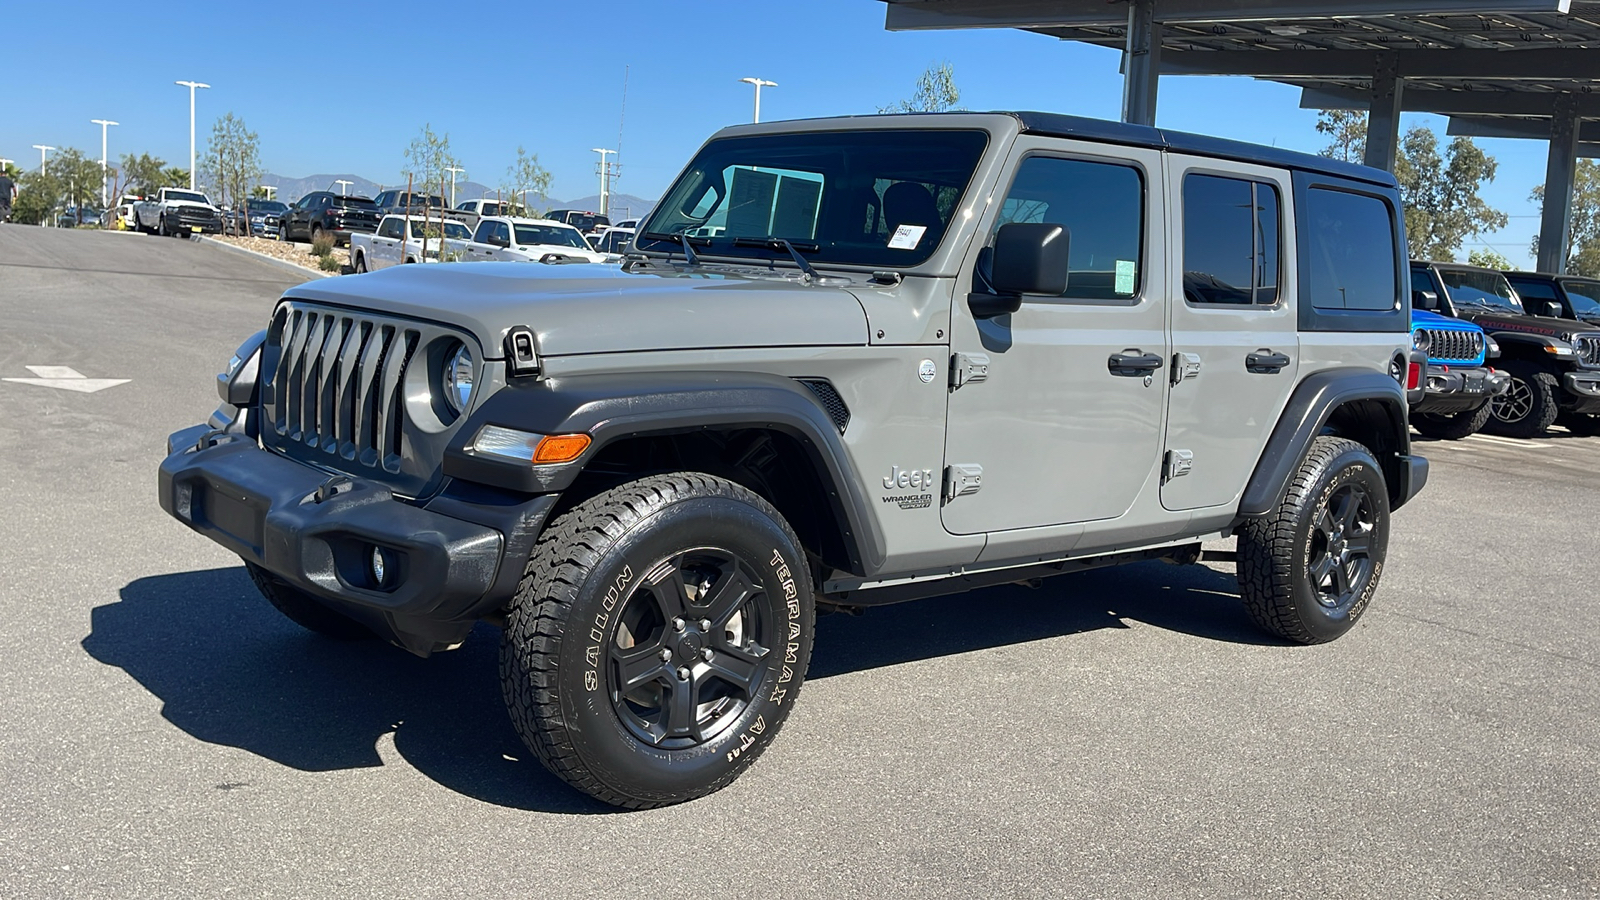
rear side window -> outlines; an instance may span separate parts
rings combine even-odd
[[[1129,300],[1138,293],[1142,276],[1142,239],[1144,228],[1144,186],[1141,172],[1132,166],[1046,157],[1025,158],[1001,209],[997,226],[1013,223],[1050,223],[1065,226],[1069,237],[1069,277],[1066,298],[1095,300]]]
[[[1184,180],[1184,293],[1188,302],[1200,304],[1271,305],[1278,299],[1280,244],[1279,192],[1270,184],[1192,173]]]
[[[1306,209],[1302,212],[1301,229],[1306,238],[1301,265],[1308,270],[1309,304],[1320,310],[1388,311],[1395,308],[1399,289],[1395,259],[1396,244],[1392,214],[1386,202],[1375,197],[1325,188],[1313,188],[1308,191]]]

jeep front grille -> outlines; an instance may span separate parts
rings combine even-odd
[[[1450,363],[1473,362],[1479,359],[1484,349],[1483,333],[1441,329],[1421,329],[1429,341],[1428,357],[1430,362]]]
[[[1578,356],[1580,364],[1586,367],[1600,367],[1600,334],[1586,334],[1576,336],[1574,342],[1574,349]]]
[[[292,300],[281,303],[272,321],[264,349],[261,390],[263,444],[284,455],[322,467],[385,482],[401,493],[416,497],[437,480],[444,447],[464,417],[446,421],[430,398],[438,361],[466,339],[455,332],[436,324],[327,307]]]

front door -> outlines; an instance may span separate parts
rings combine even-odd
[[[1155,263],[1165,255],[1161,154],[1157,152],[1024,136],[1017,142],[1015,176],[985,213],[984,243],[969,253],[957,284],[952,321],[953,377],[966,379],[950,393],[946,454],[948,488],[942,523],[951,533],[970,534],[1117,518],[1129,509],[1150,477],[1160,449],[1162,411],[1166,397],[1165,268]],[[993,318],[975,319],[967,302],[969,292],[987,289],[988,251],[996,230],[1008,222],[1039,222],[1065,225],[1070,243],[1069,288],[1061,296],[1025,296],[1020,311]]]
[[[1281,249],[1295,246],[1290,201],[1293,195],[1288,175],[1269,169],[1172,155],[1169,159],[1169,206],[1173,213],[1175,287],[1170,305],[1173,360],[1161,500],[1169,510],[1197,509],[1236,503],[1297,381],[1299,353],[1295,298],[1295,254]]]

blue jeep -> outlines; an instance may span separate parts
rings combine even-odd
[[[1478,326],[1465,320],[1448,317],[1423,309],[1413,309],[1411,330],[1414,349],[1426,355],[1426,367],[1414,360],[1407,377],[1407,387],[1413,397],[1422,396],[1410,404],[1410,423],[1421,435],[1441,439],[1460,439],[1477,432],[1491,415],[1491,399],[1506,392],[1510,376],[1487,366],[1486,361],[1499,355],[1497,344]]]

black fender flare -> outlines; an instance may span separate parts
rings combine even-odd
[[[526,493],[556,493],[569,487],[595,455],[609,444],[625,438],[739,428],[759,428],[781,432],[799,442],[828,494],[826,498],[843,530],[840,536],[857,574],[874,574],[886,559],[886,543],[864,489],[864,483],[845,449],[840,431],[810,390],[791,378],[763,373],[737,372],[641,372],[513,381],[487,398],[452,441],[443,458],[444,475]],[[588,433],[593,442],[579,458],[568,464],[534,466],[477,453],[469,445],[484,424],[547,435]]]
[[[1266,516],[1276,507],[1314,438],[1320,434],[1337,408],[1356,401],[1377,401],[1386,413],[1387,425],[1393,432],[1397,459],[1388,462],[1379,457],[1389,481],[1391,508],[1398,508],[1418,492],[1426,478],[1426,461],[1411,455],[1405,388],[1386,374],[1369,369],[1337,368],[1316,372],[1302,381],[1291,395],[1242,495],[1238,514],[1245,519]]]

